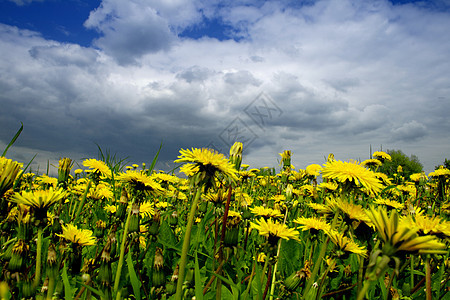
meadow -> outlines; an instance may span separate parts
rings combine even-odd
[[[320,164],[312,164],[301,170],[291,165],[292,153],[287,150],[279,154],[280,167],[251,169],[242,160],[242,143],[235,143],[227,155],[208,149],[180,149],[177,172],[162,172],[154,169],[158,154],[150,165],[140,164],[126,165],[123,160],[107,157],[83,160],[81,168],[75,168],[71,158],[61,158],[57,167],[58,176],[27,172],[28,166],[2,156],[0,162],[0,299],[272,299],[450,299],[450,267],[449,252],[450,224],[449,185],[450,171],[442,166],[429,174],[419,173],[404,177],[401,167],[390,177],[378,171],[383,163],[390,160],[389,154],[377,150],[367,161],[340,161],[331,154]]]

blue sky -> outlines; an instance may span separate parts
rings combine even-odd
[[[245,161],[255,167],[277,165],[280,151],[292,149],[294,165],[301,169],[312,163],[323,163],[328,153],[333,152],[338,159],[368,159],[370,144],[373,150],[399,149],[418,156],[428,173],[450,155],[450,124],[448,116],[450,109],[450,39],[447,32],[450,27],[450,1],[325,0],[313,1],[254,1],[142,0],[101,0],[0,0],[0,149],[4,148],[23,121],[25,130],[7,156],[25,162],[38,153],[33,167],[46,166],[48,159],[52,164],[65,155],[80,161],[84,158],[97,156],[97,144],[122,157],[129,156],[131,163],[150,162],[162,141],[163,145],[159,168],[171,168],[180,148],[209,146],[226,153],[234,139],[244,141]]]

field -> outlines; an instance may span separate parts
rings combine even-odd
[[[125,165],[123,161],[110,157],[84,160],[82,169],[75,169],[71,158],[62,158],[59,162],[57,177],[27,172],[27,166],[0,156],[0,299],[310,299],[450,299],[450,267],[449,252],[450,224],[449,187],[450,169],[440,168],[429,174],[419,173],[406,177],[400,168],[391,178],[377,170],[390,158],[386,152],[374,152],[373,158],[362,162],[336,160],[331,153],[322,165],[312,164],[302,170],[291,166],[291,151],[280,152],[280,168],[249,169],[242,160],[242,144],[235,143],[227,156],[208,149],[181,149],[177,162],[181,168],[169,173],[154,170],[157,155],[151,165]]]

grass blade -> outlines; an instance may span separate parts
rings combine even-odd
[[[69,279],[67,273],[67,267],[65,263],[64,265],[62,275],[63,282],[64,286],[65,299],[68,300],[72,300],[74,292],[70,284]]]
[[[194,271],[195,281],[195,299],[202,300],[203,298],[203,285],[201,281],[199,266],[197,251],[195,254],[195,267]]]
[[[1,156],[4,157],[6,154],[8,150],[14,143],[17,139],[23,130],[23,124],[21,121],[21,126],[15,135],[9,143],[4,151]]]
[[[135,299],[139,300],[140,299],[141,299],[140,293],[140,289],[141,283],[138,278],[134,268],[133,263],[131,256],[131,251],[128,253],[126,261],[127,261],[127,265],[131,283],[133,290]]]
[[[159,156],[159,154],[162,148],[162,141],[160,145],[160,146],[155,156],[152,161],[151,165],[147,172],[148,175],[150,175],[153,170],[157,160]]]

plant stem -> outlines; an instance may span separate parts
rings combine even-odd
[[[191,205],[190,213],[188,217],[188,221],[184,238],[179,266],[179,273],[175,298],[177,300],[182,300],[182,289],[184,281],[185,271],[186,266],[187,262],[187,257],[189,249],[191,232],[194,221],[195,215],[197,209],[197,205],[199,201],[202,189],[201,185],[197,190],[194,200]]]
[[[232,192],[232,188],[230,184],[228,191],[227,200],[222,221],[221,239],[219,245],[219,264],[222,264],[223,260],[224,260],[223,255],[223,245],[226,233],[227,221]],[[216,299],[219,300],[221,299],[221,289],[222,283],[220,278],[217,278],[216,293]],[[221,275],[221,271],[217,274]]]
[[[40,281],[41,273],[42,253],[42,240],[43,230],[42,226],[39,226],[38,229],[37,243],[36,262],[36,268],[34,282],[34,287],[36,288],[38,285]]]
[[[426,298],[427,300],[431,300],[432,298],[431,279],[431,274],[430,261],[430,257],[431,256],[427,255],[425,261],[426,280]]]
[[[366,294],[371,284],[370,280],[365,280],[364,283],[362,290],[358,293],[357,300],[363,300],[365,298],[365,294]]]
[[[306,297],[311,287],[320,268],[321,264],[322,261],[326,253],[327,248],[329,240],[330,240],[328,236],[326,240],[322,245],[318,258],[314,264],[314,268],[308,281],[304,291],[303,294],[302,299],[307,299],[304,297]]]
[[[73,220],[76,221],[79,216],[80,215],[86,199],[88,193],[92,182],[90,179],[87,184],[86,189],[81,200],[81,202],[78,208]]]
[[[124,261],[125,247],[131,216],[131,209],[132,211],[131,207],[128,211],[127,217],[124,229],[121,246],[119,259],[118,266],[116,273],[114,285],[114,294],[118,295],[118,291],[121,273]],[[131,206],[133,206],[135,200],[133,199]]]

